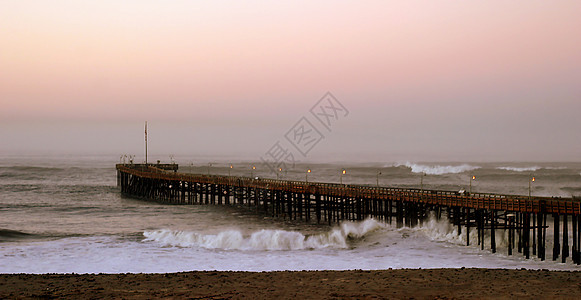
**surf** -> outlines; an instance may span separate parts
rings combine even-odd
[[[403,164],[397,164],[396,167],[403,166],[410,169],[412,173],[424,173],[428,175],[433,175],[456,174],[471,171],[481,168],[479,166],[475,166],[467,164],[455,165],[426,165],[407,162]]]
[[[246,235],[240,230],[225,230],[215,234],[207,234],[191,231],[179,231],[166,229],[143,232],[145,242],[157,242],[163,246],[186,247],[195,247],[208,249],[252,251],[250,250],[270,251],[308,250],[329,248],[347,249],[351,240],[361,239],[366,235],[381,228],[385,228],[385,225],[373,219],[367,219],[360,222],[346,221],[326,232],[320,234],[306,235],[297,231],[262,229]]]

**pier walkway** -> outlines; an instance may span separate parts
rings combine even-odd
[[[560,257],[563,263],[570,256],[575,264],[581,264],[581,203],[578,199],[494,194],[490,193],[462,193],[451,191],[384,187],[315,182],[295,181],[228,176],[179,173],[177,164],[117,164],[118,184],[125,195],[171,204],[197,204],[238,205],[250,207],[276,217],[330,224],[346,220],[361,220],[370,217],[389,223],[395,222],[398,227],[406,226],[412,227],[423,223],[431,212],[439,219],[444,215],[456,226],[458,234],[466,234],[466,242],[470,244],[470,230],[477,230],[477,243],[483,250],[486,244],[490,246],[492,252],[496,252],[496,235],[498,230],[508,231],[508,254],[512,255],[514,249],[528,258],[533,254],[544,260],[546,252],[547,217],[553,224],[553,261]],[[570,247],[569,228],[572,236]]]

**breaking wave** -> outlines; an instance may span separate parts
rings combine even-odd
[[[504,166],[500,166],[502,167],[496,167],[496,169],[509,171],[518,172],[534,172],[542,169],[545,170],[566,170],[569,168],[565,167],[542,167],[538,166],[522,167]]]
[[[396,166],[404,166],[411,169],[412,173],[423,173],[431,175],[456,174],[474,170],[481,168],[478,166],[473,166],[468,164],[456,165],[428,165],[416,164],[407,162],[404,164],[400,164]]]
[[[360,222],[345,222],[325,233],[304,236],[301,232],[278,230],[269,230],[265,229],[254,232],[247,237],[240,230],[231,230],[223,231],[217,234],[204,234],[188,231],[178,231],[163,229],[164,230],[147,231],[142,234],[147,238],[143,241],[154,241],[166,246],[191,247],[199,247],[209,249],[236,250],[296,250],[330,248],[337,248],[341,249],[348,248],[348,241],[351,239],[358,239],[373,231],[384,227],[384,225],[372,219],[368,219]]]
[[[504,170],[508,171],[519,172],[533,172],[541,169],[542,168],[537,166],[527,167],[511,167],[508,166],[504,167],[497,167],[496,169]]]
[[[467,244],[466,227],[462,225],[462,230],[461,234],[458,234],[458,226],[449,221],[447,217],[443,216],[438,220],[433,213],[432,213],[424,223],[411,229],[417,232],[421,232],[426,237],[433,241],[451,243],[449,244],[461,245],[465,246]],[[508,247],[508,231],[503,229],[496,229],[495,234],[496,248],[504,248]],[[470,246],[474,247],[478,247],[478,230],[475,228],[470,228],[469,238]],[[490,230],[486,230],[483,237],[485,245],[489,250],[491,243],[491,234]],[[399,230],[409,230],[410,228],[405,227]]]

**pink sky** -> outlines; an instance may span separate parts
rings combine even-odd
[[[319,151],[335,150],[347,141],[354,145],[345,150],[350,153],[373,153],[381,157],[412,153],[414,157],[428,159],[430,153],[442,158],[539,159],[579,159],[581,151],[581,34],[581,1],[366,1],[362,2],[332,1],[247,2],[243,5],[236,1],[61,1],[1,1],[0,9],[0,136],[13,141],[10,146],[0,146],[5,151],[39,146],[29,141],[48,124],[75,124],[98,132],[102,122],[110,125],[102,133],[141,126],[143,120],[180,133],[172,138],[208,139],[209,146],[199,151],[211,152],[224,146],[212,140],[212,136],[232,134],[242,142],[247,131],[262,137],[240,151],[259,152],[280,136],[326,92],[331,91],[353,113]],[[199,145],[180,142],[180,147],[199,149]],[[198,135],[191,129],[213,132]],[[458,149],[448,145],[469,144]],[[172,143],[171,135],[162,142]]]

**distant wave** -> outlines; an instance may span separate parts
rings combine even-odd
[[[0,177],[3,178],[24,179],[39,178],[39,176],[49,176],[51,174],[60,172],[65,169],[48,167],[26,166],[5,166],[0,168]]]
[[[61,171],[65,169],[54,167],[50,167],[30,166],[11,166],[7,167],[0,167],[0,170],[7,170],[23,172],[44,172]]]
[[[538,166],[522,167],[503,166],[501,167],[496,167],[496,169],[509,171],[518,172],[534,172],[542,169],[549,170],[565,170],[569,168],[565,167],[542,167]]]
[[[27,233],[19,231],[12,230],[6,229],[0,229],[0,241],[15,240],[33,237],[34,235]]]
[[[431,175],[455,174],[474,170],[481,168],[478,166],[473,166],[468,164],[456,165],[428,165],[416,164],[408,162],[404,164],[399,164],[395,167],[404,166],[410,168],[413,173],[423,173]]]
[[[347,241],[350,239],[357,239],[362,237],[366,234],[385,226],[371,218],[361,222],[343,222],[338,228],[334,228],[326,233],[306,236],[299,232],[280,230],[262,230],[254,232],[249,236],[244,236],[239,230],[227,230],[214,235],[185,231],[160,230],[154,231],[147,231],[143,233],[146,238],[145,241],[155,241],[168,246],[191,247],[198,247],[210,249],[237,250],[296,250],[330,248],[348,248]]]
[[[542,169],[542,168],[537,166],[527,167],[516,167],[504,166],[502,167],[497,167],[496,169],[511,171],[516,172],[533,172]]]

